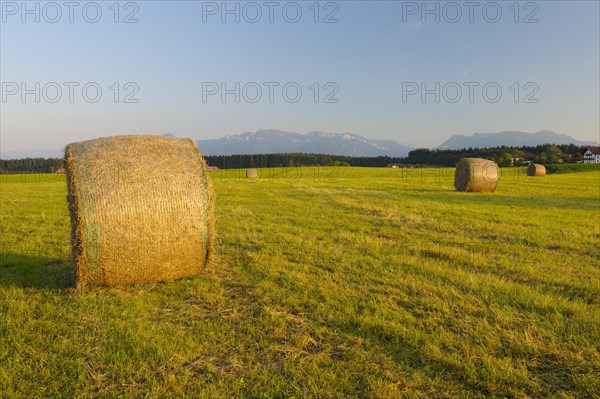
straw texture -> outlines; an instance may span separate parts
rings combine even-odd
[[[215,237],[214,196],[204,160],[194,142],[189,139],[179,139],[156,136],[118,136],[101,138],[67,145],[65,155],[67,170],[68,192],[67,196],[71,218],[71,241],[78,289],[93,285],[119,286],[142,282],[154,282],[171,280],[195,274],[210,261]]]
[[[494,192],[497,186],[500,174],[499,169],[496,163],[485,159],[473,158],[463,158],[456,165],[454,182],[456,191],[467,192]]]
[[[251,179],[255,179],[259,178],[257,169],[247,169],[246,172],[246,178]]]
[[[530,176],[545,176],[546,174],[546,169],[544,165],[531,163],[528,167],[527,170],[527,175]]]

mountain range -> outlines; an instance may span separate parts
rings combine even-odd
[[[546,130],[542,130],[534,133],[530,133],[514,131],[504,131],[496,133],[475,133],[471,136],[461,135],[455,135],[451,137],[439,146],[438,149],[453,149],[476,148],[507,146],[534,146],[544,144],[556,144],[560,145],[567,144],[574,144],[579,146],[596,145],[598,144],[592,141],[580,141],[565,134],[558,134],[554,132]]]
[[[265,129],[254,132],[247,132],[236,135],[229,135],[220,139],[202,140],[196,142],[204,155],[256,154],[265,153],[315,153],[352,156],[389,156],[402,157],[407,155],[412,148],[398,143],[392,140],[376,140],[349,133],[327,133],[316,131],[304,134],[272,129]]]
[[[258,154],[263,153],[314,153],[355,156],[381,156],[404,157],[414,148],[396,142],[392,140],[375,140],[349,133],[325,133],[316,131],[306,134],[302,134],[279,130],[267,129],[226,136],[220,139],[202,140],[196,142],[204,155]],[[560,134],[546,130],[531,133],[514,131],[504,131],[496,133],[475,133],[471,136],[461,135],[454,135],[436,148],[441,149],[484,148],[503,146],[534,146],[544,144],[574,144],[579,146],[598,145],[592,141],[581,141],[565,134]]]
[[[231,135],[218,139],[198,140],[198,145],[204,155],[222,155],[272,153],[315,153],[354,156],[381,156],[404,157],[414,148],[391,140],[377,140],[350,133],[326,133],[318,131],[303,134],[274,129],[263,129],[257,131]],[[452,136],[437,148],[444,149],[481,148],[503,146],[534,146],[542,144],[574,144],[579,146],[598,145],[595,141],[581,141],[565,134],[560,134],[546,130],[533,133],[513,131],[504,131],[497,133],[475,133],[471,136],[461,135]],[[1,151],[0,159],[16,159],[29,157],[56,158],[63,156],[63,149],[50,149],[44,150]],[[164,137],[177,137],[171,133],[164,133]]]

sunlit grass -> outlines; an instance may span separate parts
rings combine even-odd
[[[237,397],[276,398],[295,397],[480,398],[599,397],[600,343],[600,172],[590,172],[527,178],[521,169],[505,169],[495,194],[454,193],[451,169],[403,170],[355,168],[261,169],[259,181],[241,180],[239,171],[211,171],[217,197],[219,241],[217,262],[199,276],[171,283],[118,289],[73,290],[69,252],[69,225],[63,176],[0,176],[0,201],[0,397]]]

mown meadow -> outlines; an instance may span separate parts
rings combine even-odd
[[[64,175],[0,175],[0,398],[346,398],[600,398],[600,171],[530,177],[520,168],[504,168],[498,189],[493,194],[459,193],[453,190],[453,169],[309,168],[261,169],[259,180],[244,180],[242,171],[226,170],[210,172],[217,196],[218,243],[216,261],[196,277],[168,283],[120,288],[74,289],[69,242],[69,222]]]

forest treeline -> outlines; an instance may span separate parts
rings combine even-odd
[[[238,155],[204,156],[209,165],[225,169],[234,168],[296,166],[350,166],[383,167],[393,164],[398,164],[402,166],[416,166],[429,165],[454,167],[461,158],[469,157],[490,159],[502,166],[521,165],[528,161],[544,164],[567,163],[581,161],[587,147],[572,145],[559,145],[543,144],[545,145],[510,147],[504,146],[484,149],[472,148],[457,150],[444,150],[438,149],[432,150],[423,148],[410,151],[408,157],[390,157],[386,156],[372,157],[359,157],[313,154],[278,154]]]
[[[503,146],[483,149],[477,148],[472,148],[457,150],[444,150],[416,149],[411,151],[408,156],[401,162],[409,164],[420,164],[444,166],[455,166],[458,161],[462,158],[470,157],[475,158],[483,158],[493,160],[501,166],[519,166],[529,161],[542,164],[573,163],[583,160],[583,155],[587,148],[584,146],[578,146],[573,144],[565,145],[543,144],[544,145],[509,147]]]
[[[0,160],[0,173],[55,173],[58,169],[63,168],[63,158],[25,158],[23,159]]]
[[[353,166],[376,167],[384,167],[392,163],[401,162],[402,158],[395,158],[386,156],[372,157],[358,157],[318,154],[291,153],[289,154],[256,154],[204,156],[205,159],[210,166],[215,166],[221,169],[242,168],[261,168],[280,167],[303,166]]]
[[[290,153],[286,154],[254,154],[205,156],[208,165],[217,167],[221,169],[282,167],[295,166],[346,166],[383,167],[393,164],[410,167],[426,165],[447,166],[455,166],[459,159],[467,157],[484,158],[493,160],[501,166],[521,165],[528,160],[541,164],[572,163],[582,160],[586,147],[573,145],[545,145],[510,147],[504,146],[484,149],[474,148],[455,150],[429,149],[423,148],[410,151],[407,157],[391,157],[387,156],[369,157],[359,157],[317,154]],[[26,158],[14,160],[0,160],[0,173],[52,173],[63,167],[63,160],[59,158]]]

